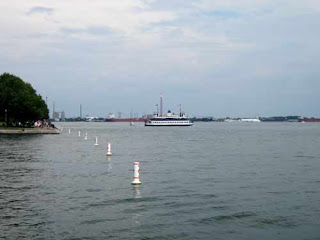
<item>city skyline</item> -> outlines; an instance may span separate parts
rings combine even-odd
[[[296,115],[320,117],[320,110],[316,103],[320,101],[319,61],[320,57],[320,48],[318,42],[320,34],[317,24],[320,20],[320,3],[310,0],[255,1],[251,0],[227,1],[217,0],[177,1],[135,0],[103,1],[76,0],[47,2],[37,0],[23,1],[13,1],[5,0],[0,3],[2,14],[0,25],[0,71],[14,74],[31,83],[47,102],[52,117],[52,103],[65,112],[67,117],[79,115],[79,104],[84,105],[84,114],[106,117],[108,113],[126,112],[153,113],[161,92],[164,96],[164,110],[177,111],[180,103],[188,116],[214,116],[218,117],[237,116],[281,116]]]

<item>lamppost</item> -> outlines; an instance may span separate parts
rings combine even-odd
[[[6,128],[8,126],[7,119],[7,109],[5,109],[5,118]]]

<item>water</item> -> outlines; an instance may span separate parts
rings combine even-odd
[[[129,126],[129,123],[59,123],[58,126],[64,129],[60,135],[10,136],[0,135],[0,239],[259,239],[320,239],[320,124],[280,123],[197,123],[192,127],[182,127],[154,128],[141,125]],[[134,161],[141,161],[140,170],[142,185],[136,188],[131,185]],[[108,142],[111,142],[113,156],[109,159],[105,156]],[[97,135],[99,146],[93,146]],[[88,141],[84,140],[84,133],[88,132]],[[81,129],[81,137],[77,136]]]

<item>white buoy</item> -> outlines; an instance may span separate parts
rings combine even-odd
[[[71,133],[71,129],[69,129],[69,135]]]
[[[81,132],[79,130],[78,134],[79,138],[81,136]]]
[[[87,133],[85,133],[85,136],[84,140],[87,140]]]
[[[135,162],[133,163],[134,167],[134,174],[133,178],[132,185],[140,185],[141,183],[139,176],[140,170],[140,166],[139,168],[140,162]]]
[[[112,156],[111,149],[111,145],[109,142],[107,145],[107,151],[106,155],[108,156]]]
[[[96,141],[94,145],[96,146],[100,145],[98,143],[98,137],[96,135]]]

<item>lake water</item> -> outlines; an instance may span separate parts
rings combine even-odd
[[[57,123],[63,130],[60,135],[8,136],[0,135],[0,239],[264,239],[320,239],[320,123],[197,123],[192,127],[165,127],[159,128],[145,127],[140,123],[130,127],[128,123]],[[136,188],[131,185],[134,161],[141,161],[140,174],[142,185]],[[112,144],[112,157],[108,159],[106,155],[108,141]],[[100,146],[94,146],[96,135]],[[88,140],[84,140],[84,133],[88,132]],[[82,137],[77,137],[80,129]]]

